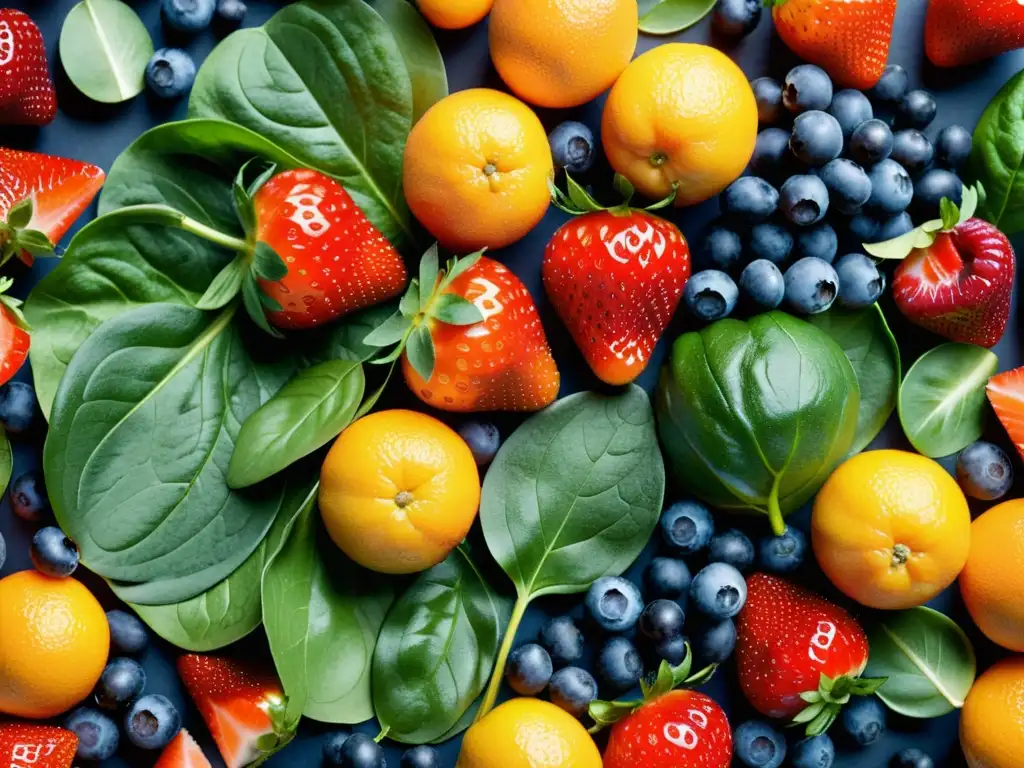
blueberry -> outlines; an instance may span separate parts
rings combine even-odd
[[[840,305],[849,309],[857,309],[872,305],[878,301],[885,287],[885,277],[879,271],[875,263],[864,254],[855,252],[844,255],[834,266],[839,279],[839,290],[838,301]]]
[[[814,65],[804,64],[793,68],[786,76],[783,87],[783,103],[792,113],[801,113],[808,110],[826,110],[832,102],[833,86],[831,80],[824,70]]]
[[[798,569],[805,559],[807,551],[807,538],[801,531],[788,525],[782,535],[765,537],[758,542],[758,561],[761,568],[770,572],[780,574],[789,573]]]
[[[219,20],[224,23],[233,26],[239,26],[243,22],[247,12],[247,5],[241,0],[218,0],[216,8],[216,15]]]
[[[933,168],[922,175],[914,184],[913,195],[913,210],[920,220],[938,219],[940,215],[940,202],[942,198],[947,198],[959,206],[962,202],[963,183],[956,174],[948,170],[940,168]]]
[[[739,37],[748,35],[756,28],[761,19],[763,4],[757,0],[717,0],[715,5],[711,23],[713,31],[720,35],[730,37]]]
[[[759,176],[775,180],[784,176],[787,170],[795,161],[790,152],[789,147],[791,132],[778,128],[767,128],[759,133],[756,140],[754,151],[749,164],[750,172]]]
[[[886,712],[880,701],[875,696],[854,696],[842,710],[841,719],[843,729],[858,746],[867,746],[875,742],[886,732]]]
[[[644,572],[643,580],[646,596],[651,599],[662,598],[672,600],[685,600],[687,595],[692,578],[688,567],[683,560],[665,557],[654,557]]]
[[[726,273],[719,270],[705,270],[695,274],[688,280],[684,289],[684,302],[691,314],[704,321],[711,322],[728,316],[734,309],[738,296],[738,289],[732,278]]]
[[[843,132],[837,119],[826,112],[818,110],[811,110],[798,115],[795,119],[789,145],[795,157],[809,166],[821,167],[841,154],[843,147]]]
[[[919,749],[913,748],[908,748],[894,755],[888,764],[890,768],[934,768],[934,761],[928,754]]]
[[[383,748],[375,742],[373,738],[366,734],[357,732],[352,734],[345,742],[342,747],[342,756],[341,767],[346,768],[386,768],[387,764],[386,758]]]
[[[740,287],[746,297],[757,306],[766,310],[774,309],[780,305],[784,297],[785,289],[784,277],[778,266],[772,261],[765,259],[756,259],[745,267],[740,277]]]
[[[848,140],[855,129],[862,123],[873,118],[873,111],[870,101],[862,92],[851,89],[844,89],[835,94],[828,111],[838,122],[842,130],[843,137]]]
[[[750,229],[747,246],[754,260],[767,260],[776,264],[782,264],[790,257],[794,244],[794,238],[785,228],[777,224],[769,222],[756,225]]]
[[[983,441],[977,441],[968,446],[959,454],[956,465],[956,474],[957,480],[966,495],[979,500],[990,501],[1001,498],[1009,491],[1013,484],[1013,472],[1011,463],[1006,453],[996,445]]]
[[[699,502],[687,500],[674,503],[663,512],[660,518],[660,525],[663,538],[670,549],[679,554],[692,555],[707,547],[714,533],[714,524],[712,516],[708,508]]]
[[[820,178],[827,188],[831,205],[843,213],[854,215],[870,199],[872,188],[868,176],[861,166],[851,160],[844,158],[838,158],[825,165],[820,174]]]
[[[865,243],[869,243],[878,242],[879,223],[875,218],[863,213],[858,213],[850,218],[847,223],[847,227],[850,233],[858,242]]]
[[[215,0],[162,0],[162,8],[164,20],[172,27],[182,32],[191,33],[197,33],[207,28],[211,23],[215,10]]]
[[[470,421],[462,424],[457,431],[469,447],[475,461],[480,466],[486,466],[492,461],[500,446],[501,442],[499,429],[493,424]]]
[[[621,577],[607,576],[598,579],[590,586],[585,598],[585,606],[588,614],[599,627],[608,632],[627,632],[635,626],[644,607],[639,589],[631,582]]]
[[[757,106],[759,122],[770,125],[778,122],[782,119],[784,107],[782,93],[782,87],[775,79],[768,77],[760,77],[750,83],[752,88]]]
[[[937,104],[933,96],[926,91],[918,89],[910,91],[903,98],[898,109],[898,122],[902,125],[923,130],[932,122],[937,112]]]
[[[705,566],[693,579],[690,589],[690,598],[694,606],[705,615],[719,619],[732,618],[741,610],[746,601],[747,589],[745,581],[741,573],[734,567],[725,563],[717,562]]]
[[[887,65],[879,81],[868,93],[869,97],[875,102],[894,106],[901,103],[909,87],[909,78],[905,69],[899,65]]]
[[[539,642],[549,654],[553,667],[558,668],[579,663],[583,655],[584,649],[584,639],[583,634],[570,616],[564,615],[550,619],[544,624],[539,634]]]
[[[104,669],[97,684],[94,696],[97,705],[103,709],[114,710],[121,708],[142,694],[147,680],[146,674],[142,666],[133,659],[125,657],[118,657],[109,662]]]
[[[322,755],[324,763],[331,766],[338,766],[342,765],[342,753],[343,745],[352,734],[348,731],[334,731],[326,734],[323,739],[322,746]]]
[[[780,197],[780,208],[784,216],[792,223],[798,226],[810,226],[816,224],[823,219],[829,208],[829,194],[824,182],[818,177],[811,175],[797,175],[789,178],[782,186]]]
[[[547,651],[541,646],[535,643],[527,643],[514,650],[509,656],[506,668],[506,678],[511,688],[517,693],[524,696],[531,696],[540,693],[548,684],[551,678],[553,670],[552,661]]]
[[[196,70],[194,61],[187,52],[174,48],[162,48],[155,52],[147,65],[145,72],[146,80],[150,88],[156,96],[166,99],[178,99],[190,90],[195,80]]]
[[[149,640],[148,632],[145,626],[137,617],[122,610],[116,610],[107,611],[106,615],[109,627],[111,648],[112,652],[124,655],[135,655],[140,653],[147,647]]]
[[[874,209],[889,214],[896,214],[905,210],[911,202],[914,192],[914,185],[905,169],[895,161],[891,159],[885,159],[873,166],[868,175],[872,185],[872,193],[867,204]]]
[[[428,745],[420,745],[411,748],[405,751],[401,759],[400,768],[442,768],[442,761],[440,756],[436,749]]]
[[[835,749],[832,740],[825,732],[816,736],[803,739],[794,744],[789,753],[790,765],[794,768],[831,768],[835,759]]]
[[[700,253],[700,264],[703,269],[715,269],[726,272],[734,268],[740,261],[742,254],[742,244],[740,236],[735,232],[720,226],[713,226],[705,236],[702,249]]]
[[[549,695],[552,703],[576,717],[580,717],[586,712],[591,701],[596,699],[598,691],[597,682],[591,674],[582,668],[570,666],[559,670],[551,677],[549,688]]]
[[[935,146],[935,152],[938,163],[953,170],[961,169],[971,152],[973,139],[971,133],[962,126],[956,124],[947,126],[941,130],[936,139]]]
[[[737,631],[734,623],[730,618],[719,621],[711,622],[700,622],[693,633],[692,643],[693,651],[700,664],[722,663],[731,656],[735,648],[737,637]]]
[[[802,229],[796,233],[794,252],[798,258],[811,257],[819,258],[830,263],[834,260],[838,249],[838,237],[834,229],[830,224],[822,222],[812,228]]]
[[[723,213],[737,217],[749,222],[763,221],[774,213],[778,205],[779,195],[777,190],[764,179],[753,176],[745,176],[738,179],[726,188],[720,197],[720,206]]]
[[[548,138],[555,167],[562,168],[571,173],[583,173],[589,170],[593,165],[596,157],[595,142],[593,134],[590,128],[584,124],[576,121],[566,121],[561,123],[550,133]]]
[[[79,561],[79,552],[77,546],[57,526],[47,526],[37,531],[33,537],[30,547],[30,557],[35,568],[45,575],[56,578],[63,578],[71,575],[77,568]]]
[[[641,615],[639,622],[640,632],[649,639],[657,643],[678,636],[682,635],[685,622],[685,615],[682,609],[676,602],[666,599],[656,599],[648,604]]]
[[[850,138],[849,145],[849,157],[862,166],[869,167],[889,157],[893,147],[893,135],[889,126],[881,120],[876,118],[865,122],[856,128]]]
[[[170,700],[160,694],[147,694],[136,700],[131,706],[125,716],[124,729],[127,737],[134,745],[142,749],[152,750],[163,749],[179,731],[181,726],[181,716]]]
[[[29,384],[18,381],[12,381],[0,387],[0,421],[3,425],[6,432],[10,434],[22,434],[28,431],[34,423],[38,409],[38,401],[34,390]]]
[[[934,156],[934,147],[924,134],[915,129],[909,128],[895,132],[893,139],[893,146],[891,158],[902,165],[912,177],[922,173],[931,163]]]
[[[643,673],[643,663],[640,655],[633,643],[625,637],[617,636],[609,639],[602,649],[598,657],[597,668],[598,674],[602,681],[615,693],[622,693],[634,687],[639,681]]]
[[[77,735],[78,741],[76,756],[80,761],[102,761],[111,758],[117,751],[120,738],[118,727],[110,717],[94,709],[87,707],[79,707],[71,712],[64,720],[63,727]]]
[[[678,666],[684,660],[686,653],[686,646],[687,642],[686,637],[680,634],[663,640],[652,645],[652,651],[657,664],[660,665],[660,661],[665,660],[672,666]]]
[[[0,533],[0,569],[2,569],[4,564],[6,560],[7,550],[6,543],[2,533]]]
[[[12,483],[9,491],[11,507],[18,516],[27,521],[36,522],[49,515],[51,510],[43,480],[41,474],[31,471],[21,475]]]
[[[814,258],[805,258],[799,260],[789,267],[784,275],[785,283],[785,299],[791,308],[803,314],[817,314],[828,310],[838,295],[838,277],[834,268],[828,262]]]
[[[741,764],[750,768],[778,768],[786,757],[786,743],[782,735],[768,724],[761,721],[747,721],[735,729],[733,733],[734,755]]]
[[[737,529],[731,529],[724,532],[716,534],[712,539],[710,544],[709,561],[726,563],[741,571],[745,570],[752,565],[755,555],[754,546],[749,537]]]
[[[878,225],[874,240],[880,242],[893,239],[907,233],[914,228],[913,221],[909,213],[903,212],[885,220]]]

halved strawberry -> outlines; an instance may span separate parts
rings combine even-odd
[[[181,728],[178,733],[162,752],[154,768],[212,768],[211,764],[199,746],[185,728]]]
[[[10,278],[0,278],[0,385],[7,383],[20,369],[28,355],[30,347],[30,339],[28,324],[21,310],[22,302],[6,293],[15,282]]]
[[[14,768],[70,768],[74,759],[78,744],[78,738],[73,732],[54,726],[11,722],[0,724],[0,766]]]
[[[1024,458],[1024,366],[998,374],[990,379],[986,388],[987,396],[1000,422],[1011,439],[1022,458]]]

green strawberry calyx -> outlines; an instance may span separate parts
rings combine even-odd
[[[792,726],[806,725],[805,734],[810,737],[825,733],[837,718],[843,706],[850,701],[852,696],[865,696],[874,694],[889,678],[883,677],[867,678],[863,677],[841,676],[833,678],[821,673],[818,690],[801,693],[800,698],[809,705],[792,719]]]
[[[4,264],[14,256],[24,251],[35,257],[55,256],[55,247],[46,234],[38,230],[28,228],[34,214],[34,204],[31,197],[27,197],[11,207],[5,220],[0,220],[0,265]]]
[[[651,212],[670,206],[674,202],[677,192],[677,186],[675,183],[670,194],[661,200],[641,209],[633,208],[630,203],[635,193],[634,185],[623,175],[616,173],[613,182],[615,189],[623,198],[622,202],[614,206],[604,206],[597,202],[590,192],[582,186],[566,172],[566,188],[564,192],[549,178],[549,186],[552,203],[558,209],[573,216],[577,216],[595,212],[606,211],[616,215],[627,215],[636,210]]]
[[[288,701],[287,697],[276,695],[267,696],[258,706],[269,716],[272,730],[262,734],[257,739],[255,745],[260,755],[251,765],[255,767],[263,765],[267,760],[286,746],[294,739],[298,725],[298,719],[293,717],[290,721],[287,714],[288,706]]]

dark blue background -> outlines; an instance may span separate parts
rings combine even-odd
[[[29,12],[42,28],[58,88],[61,110],[55,122],[41,130],[0,128],[0,144],[81,159],[108,169],[117,155],[143,131],[161,122],[185,117],[186,103],[163,103],[144,94],[123,105],[110,106],[93,103],[78,95],[62,71],[56,49],[62,23],[75,0],[13,0],[12,6]],[[923,60],[922,37],[926,0],[901,0],[890,60],[908,68],[913,87],[926,87],[936,94],[940,107],[938,118],[927,132],[932,138],[942,126],[958,122],[972,130],[987,103],[1003,83],[1024,66],[1024,52],[1007,55],[995,61],[954,72],[934,72]],[[496,254],[523,278],[541,307],[550,340],[563,375],[562,394],[598,386],[545,300],[538,271],[544,246],[566,217],[553,209],[535,231],[517,245]],[[832,731],[842,751],[835,765],[844,768],[883,766],[895,751],[911,745],[927,749],[941,766],[963,766],[957,742],[957,714],[934,720],[921,722],[890,716],[890,731],[883,740],[866,751],[849,751]],[[485,24],[469,30],[437,34],[453,91],[479,85],[503,87],[488,58]],[[756,32],[737,46],[712,39],[708,19],[678,38],[713,43],[725,48],[752,78],[770,73],[780,79],[796,60],[774,33],[767,17]],[[144,656],[150,691],[166,694],[185,712],[185,725],[198,738],[215,765],[221,765],[200,718],[190,706],[173,668],[175,649],[159,641]],[[131,1],[150,30],[156,45],[184,45],[200,63],[219,39],[213,29],[190,41],[172,37],[161,25],[158,0]],[[0,512],[0,529],[8,542],[8,559],[2,574],[31,567],[26,548],[34,528],[15,517],[5,499]],[[318,765],[320,760],[320,734],[331,728],[306,720],[295,743],[268,763],[277,767]],[[734,725],[753,714],[735,689],[735,672],[730,663],[707,687],[729,710]],[[953,588],[932,604],[954,616],[969,631],[984,667],[1001,654],[973,628]],[[891,305],[886,311],[900,341],[905,372],[915,356],[939,340],[907,326]],[[579,598],[541,598],[530,612],[519,633],[520,642],[534,637],[545,616],[578,610]],[[718,208],[714,201],[670,215],[693,243]],[[547,128],[570,116],[599,129],[603,99],[578,110],[540,113]],[[1002,370],[1021,364],[1015,301],[1013,323],[996,350]],[[43,435],[16,445],[15,476],[38,465]],[[104,766],[150,766],[156,756],[122,747],[120,756]],[[280,6],[279,2],[251,2],[246,26],[261,24]],[[908,447],[895,416],[875,446]],[[663,343],[640,383],[650,389],[668,344]],[[17,288],[22,295],[49,266],[44,260],[31,273],[20,278]],[[261,632],[242,642],[239,653],[264,654]],[[836,596],[811,563],[804,578],[819,589]],[[116,603],[100,581],[79,573],[109,606]],[[442,749],[448,765],[454,765],[459,745],[455,741]],[[993,418],[989,435],[1013,453]],[[397,767],[402,748],[387,744],[389,766]],[[652,544],[631,572],[637,578],[656,545]],[[392,387],[394,402],[411,402],[399,383]],[[665,40],[641,35],[640,52]],[[493,583],[507,592],[508,581],[496,568]],[[681,318],[665,337],[671,341],[684,322]],[[807,512],[793,519],[806,530]],[[375,735],[373,723],[357,728]],[[501,425],[511,429],[516,420],[505,418]],[[1019,477],[1024,477],[1020,462],[1014,458]]]

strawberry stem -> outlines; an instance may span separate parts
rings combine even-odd
[[[249,243],[245,240],[225,234],[189,217],[183,215],[177,226],[182,230],[230,250],[238,252],[251,250]]]

